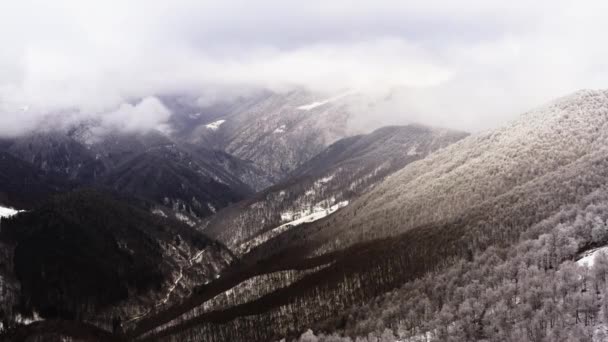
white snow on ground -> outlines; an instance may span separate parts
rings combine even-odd
[[[281,125],[281,126],[277,128],[272,132],[275,133],[284,133],[286,129],[286,125]]]
[[[161,301],[156,304],[156,307],[166,304],[174,291],[182,279],[183,277],[183,267],[180,267],[178,276],[173,283],[165,296]]]
[[[324,100],[318,101],[313,102],[309,104],[297,107],[297,109],[302,110],[309,111],[313,109],[324,105],[335,101],[348,95],[352,94],[353,93],[349,91],[349,92],[344,93]]]
[[[334,175],[330,175],[330,176],[325,177],[318,180],[317,183],[322,184],[328,183],[330,181],[334,178]]]
[[[418,150],[417,152],[417,147],[419,146],[415,145],[413,146],[408,150],[407,155],[410,156],[414,156],[419,154]]]
[[[333,196],[328,199],[320,201],[313,205],[305,204],[301,205],[299,210],[294,211],[290,210],[281,213],[281,222],[287,224],[287,221],[292,221],[297,220],[301,218],[318,212],[322,212],[326,210],[336,203],[336,198]],[[310,188],[304,195],[307,196],[314,195],[316,192],[314,188]]]
[[[324,208],[320,206],[314,206],[312,213],[300,217],[300,213],[295,213],[287,212],[281,214],[282,219],[286,219],[290,218],[299,217],[299,218],[281,225],[258,236],[253,239],[242,244],[239,249],[242,253],[246,253],[253,248],[286,231],[293,227],[306,223],[310,223],[325,217],[348,205],[350,201],[342,201],[328,208]]]
[[[17,314],[15,318],[15,321],[20,324],[27,325],[38,321],[42,321],[44,319],[40,317],[37,312],[34,311],[32,317],[27,317],[20,315],[22,314]]]
[[[196,225],[197,224],[193,221],[187,216],[181,213],[176,213],[175,216],[177,219],[183,222],[192,227]]]
[[[335,174],[333,174],[320,179],[319,179],[314,182],[313,187],[307,190],[304,195],[307,196],[314,196],[317,192],[317,190],[322,188],[323,185],[329,182],[333,179]],[[334,201],[336,200],[331,200]]]
[[[152,210],[152,214],[166,218],[168,216],[160,209],[157,208]]]
[[[601,252],[608,253],[608,246],[604,246],[606,247],[602,247],[590,250],[584,253],[582,258],[577,261],[577,264],[581,266],[591,267],[593,266],[595,257]]]
[[[283,212],[285,213],[281,213],[281,220],[284,221],[288,221],[292,220],[293,216],[293,213],[291,212]]]
[[[215,131],[216,130],[220,129],[218,128],[227,120],[220,120],[213,122],[206,125],[204,126],[207,128]]]
[[[593,342],[600,342],[608,340],[608,327],[605,323],[601,323],[599,324],[598,324],[594,331],[592,339]]]
[[[13,216],[14,215],[22,211],[18,210],[17,210],[10,208],[0,206],[0,218]]]
[[[312,213],[301,217],[297,219],[286,223],[278,227],[273,229],[274,231],[283,227],[296,226],[305,223],[312,222],[320,219],[334,212],[339,209],[345,207],[350,203],[347,201],[342,201],[328,208],[323,208],[319,206],[315,206]]]
[[[434,335],[432,332],[428,331],[429,332],[421,333],[419,334],[408,338],[395,340],[395,342],[425,342],[432,341],[434,337]]]

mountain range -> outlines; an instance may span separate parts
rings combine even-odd
[[[58,336],[125,340],[244,341],[296,340],[303,341],[574,341],[601,341],[608,331],[607,279],[608,259],[602,252],[608,243],[608,157],[608,91],[582,90],[530,111],[503,127],[475,134],[415,124],[385,127],[360,133],[350,127],[352,92],[325,97],[299,90],[283,94],[263,92],[225,104],[202,108],[186,98],[162,97],[173,113],[170,130],[92,137],[94,123],[59,131],[37,132],[0,142],[0,206],[27,210],[2,220],[0,239],[2,288],[6,298],[2,309],[6,340]],[[23,316],[35,321],[24,325]]]

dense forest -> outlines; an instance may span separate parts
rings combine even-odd
[[[486,251],[496,250],[507,253],[526,241],[538,239],[541,234],[536,227],[570,207],[585,203],[586,198],[596,196],[607,184],[607,160],[601,146],[606,142],[604,130],[598,129],[605,121],[604,93],[581,92],[526,115],[523,119],[503,129],[466,139],[405,168],[356,202],[326,219],[287,232],[270,240],[245,257],[272,258],[276,251],[297,246],[308,250],[309,255],[322,255],[328,250],[342,250],[344,254],[330,265],[286,287],[252,302],[257,311],[241,305],[242,317],[235,318],[239,313],[223,312],[229,322],[222,325],[213,324],[213,312],[182,324],[183,331],[174,339],[213,340],[265,340],[287,336],[294,337],[309,328],[322,332],[342,331],[352,338],[369,334],[382,334],[387,327],[396,335],[414,337],[427,332],[419,328],[400,331],[396,324],[391,323],[371,329],[346,330],[358,321],[349,312],[357,312],[362,304],[387,291],[445,272],[465,262],[465,271]],[[570,254],[554,260],[552,269],[589,248],[605,241],[577,238],[577,244]],[[257,324],[271,328],[239,329]],[[485,334],[469,335],[470,339],[484,339]],[[450,197],[445,197],[441,187],[450,188]],[[545,234],[559,226],[547,224]],[[381,237],[386,233],[393,236],[387,239]],[[177,333],[180,328],[173,328],[171,334]],[[392,297],[391,303],[402,302]],[[250,318],[256,311],[259,317]],[[404,320],[397,314],[396,321]]]
[[[297,220],[317,214],[322,217],[324,211],[330,211],[333,206],[352,201],[368,191],[391,174],[401,169],[406,165],[420,159],[465,137],[466,133],[417,125],[383,127],[369,134],[350,137],[339,140],[292,172],[290,178],[259,193],[250,199],[242,201],[219,212],[213,216],[203,225],[205,233],[225,243],[239,254],[246,253],[253,247],[275,236],[272,230],[280,226],[297,225]]]
[[[156,293],[162,293],[176,270],[181,270],[196,251],[200,262],[207,264],[189,276],[191,282],[198,283],[211,279],[231,262],[231,253],[220,244],[180,223],[151,214],[144,208],[152,204],[120,198],[114,195],[88,190],[81,190],[51,198],[47,203],[33,210],[2,220],[1,240],[9,255],[3,262],[4,273],[10,274],[12,268],[20,286],[11,286],[4,294],[2,308],[6,325],[13,326],[16,312],[24,316],[36,315],[48,319],[75,319],[96,322],[106,327],[114,316],[127,318],[155,302]]]

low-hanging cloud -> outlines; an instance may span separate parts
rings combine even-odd
[[[328,1],[289,2],[272,0],[251,1],[107,1],[94,3],[72,0],[44,1],[5,1],[0,6],[0,135],[14,135],[54,122],[94,118],[108,127],[133,131],[157,128],[165,123],[171,113],[154,97],[165,94],[187,93],[197,97],[205,104],[248,89],[263,88],[279,91],[300,87],[328,93],[351,89],[387,100],[365,115],[383,123],[417,122],[470,130],[493,127],[531,107],[580,88],[606,88],[608,48],[602,41],[608,25],[603,18],[607,5],[600,1],[518,1],[500,2],[471,0],[414,2],[381,0],[372,2]]]
[[[99,126],[106,129],[115,130],[121,130],[127,132],[131,132],[144,131],[156,129],[162,129],[161,125],[169,120],[171,113],[156,97],[147,97],[134,105],[126,103],[119,106],[119,108],[113,111],[105,113],[100,116],[101,121]]]

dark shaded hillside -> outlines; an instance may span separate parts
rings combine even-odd
[[[201,147],[190,145],[186,145],[188,150],[198,159],[223,170],[226,174],[230,175],[246,185],[255,192],[265,189],[273,184],[270,177],[257,167],[253,162],[240,159],[220,150],[213,150]]]
[[[92,133],[88,132],[88,126],[81,127],[83,132],[76,130],[68,133],[70,137],[86,147],[91,155],[93,155],[102,162],[106,170],[112,170],[138,155],[150,150],[175,145],[170,139],[158,131],[152,131],[144,133],[116,133],[110,132],[100,137],[86,137]]]
[[[0,205],[11,206],[18,208],[31,208],[37,204],[41,203],[50,196],[57,193],[68,190],[75,185],[67,181],[63,180],[59,176],[40,170],[33,165],[17,158],[6,152],[0,151]]]
[[[45,317],[62,317],[69,318],[80,317],[121,301],[135,294],[142,294],[150,290],[157,292],[175,266],[175,261],[167,256],[166,245],[176,245],[183,249],[187,246],[194,250],[217,249],[220,254],[222,246],[176,222],[166,220],[136,208],[110,196],[87,190],[75,192],[53,198],[41,207],[3,221],[2,239],[14,246],[14,270],[21,284],[23,300],[21,304],[25,310],[35,310]]]
[[[93,155],[86,147],[67,135],[60,132],[45,132],[26,135],[15,139],[6,150],[18,158],[30,163],[36,166],[46,172],[51,172],[63,176],[69,180],[80,182],[92,182],[107,169],[104,164]]]
[[[225,172],[222,167],[212,164],[216,161],[201,158],[172,146],[167,146],[148,150],[123,163],[103,177],[101,184],[122,193],[150,200],[177,210],[203,217],[213,214],[215,210],[242,199],[251,194],[251,190],[237,178]]]
[[[95,135],[93,126],[82,124],[69,130],[42,132],[0,141],[0,150],[6,158],[11,158],[19,165],[9,165],[5,168],[6,180],[0,186],[0,191],[11,192],[15,197],[18,187],[14,184],[29,184],[32,194],[41,193],[31,198],[45,198],[42,194],[47,187],[57,188],[58,183],[71,183],[75,186],[82,186],[102,188],[152,201],[173,213],[179,213],[191,223],[203,217],[213,214],[216,210],[249,196],[254,188],[266,187],[270,184],[267,177],[251,163],[241,160],[226,153],[174,142],[167,136],[157,131],[142,133],[106,133],[100,136]],[[16,168],[24,169],[26,164],[35,172],[39,174],[36,181],[26,172],[12,172]],[[29,196],[24,193],[21,197]]]

